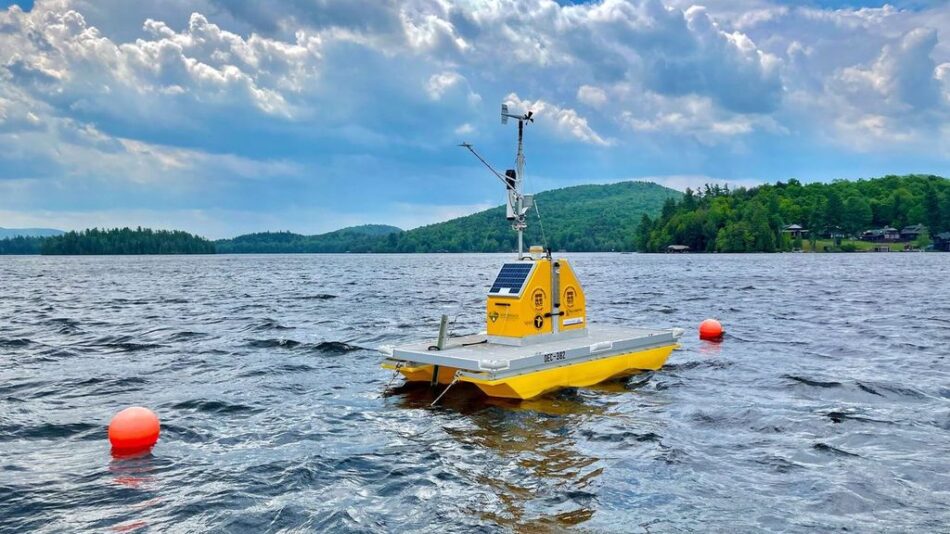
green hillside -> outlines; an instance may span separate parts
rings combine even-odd
[[[403,231],[397,227],[385,225],[362,225],[342,229],[323,234],[308,236],[287,232],[264,232],[244,235],[229,239],[223,239],[215,242],[217,253],[312,253],[345,252],[371,249],[384,236]]]
[[[307,236],[286,232],[250,234],[216,242],[217,252],[222,253],[432,252],[507,252],[517,248],[516,234],[506,219],[504,206],[500,206],[479,213],[406,231],[390,226],[372,225],[348,228],[320,235]],[[658,215],[667,199],[679,199],[682,193],[648,182],[623,182],[606,185],[583,185],[539,193],[535,197],[542,219],[547,245],[555,250],[586,251],[635,250],[635,229],[643,214]],[[526,233],[525,245],[543,244],[536,210],[529,212],[529,227]]]
[[[867,229],[922,224],[928,229],[915,242],[915,247],[926,248],[932,238],[945,244],[950,227],[950,180],[933,175],[908,175],[864,180],[801,184],[798,180],[731,190],[720,186],[706,186],[703,191],[682,193],[648,182],[627,182],[605,185],[584,185],[543,192],[534,196],[544,224],[539,224],[536,211],[531,211],[524,245],[543,244],[556,251],[665,251],[669,245],[686,245],[693,251],[744,252],[772,252],[806,248],[816,251],[819,240],[833,234],[837,239],[860,236]],[[516,236],[506,219],[501,205],[479,213],[406,231],[387,225],[363,225],[312,236],[283,232],[256,233],[213,242],[186,233],[141,229],[88,230],[49,237],[21,237],[0,239],[0,254],[171,254],[194,253],[329,253],[358,252],[510,252],[516,248]],[[809,247],[784,230],[792,222],[808,229],[804,239],[812,240]],[[851,242],[830,249],[862,248]]]
[[[635,250],[635,230],[643,214],[658,215],[667,199],[679,199],[682,193],[653,183],[632,181],[605,185],[582,185],[538,193],[534,198],[542,218],[540,226],[534,209],[530,212],[524,245],[543,244],[541,229],[542,224],[548,246],[554,250],[587,251]],[[500,206],[482,212],[388,236],[376,247],[369,249],[378,252],[506,252],[515,250],[517,246],[516,234],[505,218],[505,208]]]
[[[658,218],[644,218],[637,233],[637,248],[642,251],[662,252],[670,245],[687,245],[692,251],[725,252],[774,252],[805,248],[801,238],[792,239],[785,225],[796,224],[807,229],[804,239],[811,241],[809,250],[816,250],[819,238],[835,235],[838,239],[861,236],[864,231],[889,226],[899,230],[909,225],[923,224],[928,230],[914,245],[925,249],[932,235],[950,231],[950,180],[934,175],[890,176],[873,179],[802,184],[797,180],[731,190],[717,186],[707,186],[704,191],[685,195],[679,202],[666,204]],[[853,250],[861,247],[852,243],[841,250]]]

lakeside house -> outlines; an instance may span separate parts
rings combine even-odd
[[[686,253],[690,251],[690,247],[686,245],[670,245],[666,248],[667,253]]]
[[[800,224],[791,224],[784,227],[783,233],[788,233],[791,239],[803,239],[808,232],[808,230],[803,228]]]
[[[900,239],[906,241],[913,241],[917,239],[920,235],[927,231],[927,227],[922,224],[916,224],[914,225],[907,226],[900,230]]]
[[[878,242],[894,242],[900,240],[901,236],[900,232],[895,228],[888,226],[883,228],[868,230],[862,233],[861,239],[865,241]]]
[[[950,232],[942,232],[933,237],[933,249],[941,251],[950,252]]]

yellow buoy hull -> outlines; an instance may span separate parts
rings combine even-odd
[[[662,367],[677,345],[673,344],[637,351],[545,369],[541,369],[507,377],[491,379],[465,373],[460,376],[459,381],[472,383],[488,396],[515,399],[529,399],[547,392],[563,388],[591,386],[609,379],[625,376],[643,370],[656,370]],[[432,382],[433,365],[406,365],[398,367],[398,371],[403,374],[407,381]],[[457,370],[453,368],[439,366],[438,384],[447,384],[452,381]],[[396,366],[388,364],[383,367],[396,370]]]

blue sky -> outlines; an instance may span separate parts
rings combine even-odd
[[[68,229],[120,225],[179,228],[218,238],[267,229],[315,233],[360,223],[387,223],[409,228],[476,211],[503,202],[497,183],[456,143],[470,141],[501,169],[512,165],[515,129],[498,121],[500,103],[538,113],[528,133],[528,189],[535,191],[583,183],[644,179],[678,188],[710,182],[749,184],[793,178],[809,181],[917,172],[950,174],[950,2],[921,0],[897,2],[738,0],[615,0],[577,3],[542,0],[158,0],[136,3],[117,0],[39,0],[34,4],[0,1],[0,207],[0,227],[48,226]]]

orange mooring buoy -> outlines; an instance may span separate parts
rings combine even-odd
[[[720,322],[714,319],[706,319],[699,325],[699,336],[701,340],[718,341],[722,339],[724,332],[723,328]]]
[[[145,407],[131,407],[121,411],[114,416],[109,425],[108,434],[113,453],[122,454],[130,454],[147,450],[157,442],[160,432],[160,422],[155,413]]]

